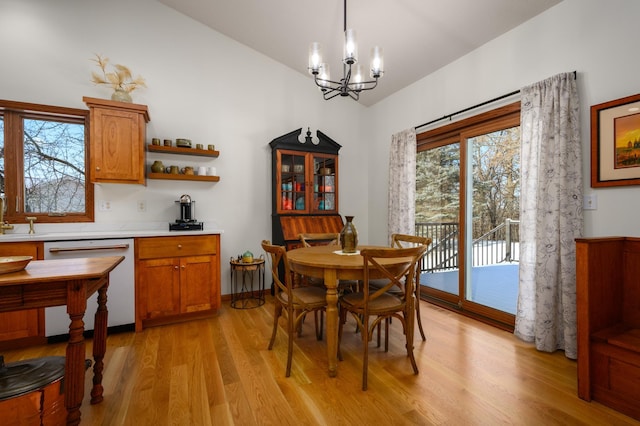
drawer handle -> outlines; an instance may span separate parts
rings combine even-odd
[[[178,244],[177,248],[180,249],[182,248],[182,245],[180,244]]]
[[[89,246],[73,247],[63,248],[55,247],[49,248],[49,253],[69,252],[82,251],[106,250],[128,249],[130,244],[121,244],[119,245],[95,246]]]
[[[184,265],[182,265],[181,268],[184,269],[187,267]]]
[[[177,270],[178,270],[178,266],[174,266],[174,269]]]

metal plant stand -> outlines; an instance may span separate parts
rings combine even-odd
[[[253,262],[245,262],[232,258],[230,261],[231,285],[232,294],[231,307],[238,309],[247,309],[259,307],[265,303],[265,261],[262,256],[253,260]],[[254,289],[255,274],[257,277],[257,289]]]

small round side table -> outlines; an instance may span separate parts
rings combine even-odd
[[[260,258],[256,258],[251,262],[238,261],[237,259],[231,258],[230,263],[232,295],[231,307],[238,309],[246,309],[259,307],[265,303],[265,259],[261,256]],[[257,290],[254,290],[255,275],[257,275]]]

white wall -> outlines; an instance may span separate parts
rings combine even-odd
[[[325,102],[310,78],[293,71],[153,0],[78,1],[74,0],[2,0],[0,6],[0,98],[86,109],[82,96],[110,98],[110,90],[90,83],[90,72],[98,69],[91,60],[95,52],[109,57],[112,63],[121,63],[146,79],[148,88],[133,92],[134,102],[148,105],[151,121],[147,128],[147,138],[190,138],[195,143],[214,144],[221,154],[217,160],[148,154],[148,160],[161,159],[166,165],[196,163],[215,166],[222,180],[217,183],[148,180],[147,186],[102,184],[95,187],[96,202],[111,200],[112,213],[96,211],[96,223],[102,225],[128,223],[169,222],[177,218],[174,202],[181,194],[189,193],[196,202],[196,218],[224,229],[222,237],[222,294],[230,293],[228,259],[247,250],[261,254],[260,240],[271,238],[271,154],[268,144],[272,139],[301,127],[321,130],[340,144],[341,213],[354,215],[366,242],[367,216],[366,189],[367,165],[360,154],[368,144],[361,136],[360,118],[366,109],[354,102],[341,99]],[[146,213],[137,212],[137,200],[147,201]]]
[[[379,189],[388,187],[388,153],[392,134],[508,93],[561,72],[577,71],[581,103],[581,126],[583,150],[584,193],[597,195],[598,210],[585,211],[585,236],[626,235],[640,236],[636,213],[640,210],[640,188],[636,186],[618,188],[590,189],[590,105],[640,93],[638,74],[640,67],[640,57],[637,53],[637,21],[640,16],[640,3],[636,0],[564,0],[563,2],[457,61],[441,69],[368,109],[366,120],[368,125],[366,138],[373,148],[369,150],[370,190],[369,203],[369,238],[372,243],[386,243],[387,203],[386,194]]]
[[[225,230],[222,239],[222,294],[229,294],[227,259],[248,249],[260,254],[259,240],[270,237],[271,181],[269,141],[299,127],[320,129],[340,144],[340,213],[354,215],[361,241],[381,244],[386,243],[388,162],[391,134],[501,95],[561,72],[577,70],[581,98],[585,193],[597,194],[598,210],[585,212],[585,236],[638,235],[633,214],[640,209],[639,187],[610,188],[593,190],[589,187],[589,106],[639,92],[637,74],[640,64],[635,43],[640,4],[637,0],[567,0],[510,32],[368,109],[342,98],[324,102],[309,77],[301,75],[152,0],[86,0],[3,0],[0,4],[0,98],[86,109],[82,96],[109,98],[110,91],[90,83],[93,53],[99,53],[145,77],[149,88],[134,92],[134,102],[148,105],[151,117],[147,137],[170,138],[185,137],[204,144],[215,143],[221,157],[201,163],[215,166],[222,180],[218,183],[149,181],[147,186],[97,185],[96,202],[109,199],[114,207],[112,213],[96,212],[97,224],[163,222],[175,220],[174,199],[187,192],[197,201],[197,219],[215,223]],[[187,164],[183,156],[161,157],[165,163]],[[146,200],[147,212],[137,213],[137,200]],[[149,153],[149,160],[161,158]]]

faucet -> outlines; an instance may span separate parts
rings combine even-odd
[[[6,229],[7,230],[13,230],[14,226],[7,223],[4,219],[5,203],[5,199],[1,197],[0,198],[0,234],[4,234]]]
[[[35,234],[34,223],[37,219],[37,217],[31,216],[26,216],[25,219],[29,221],[29,234]]]

